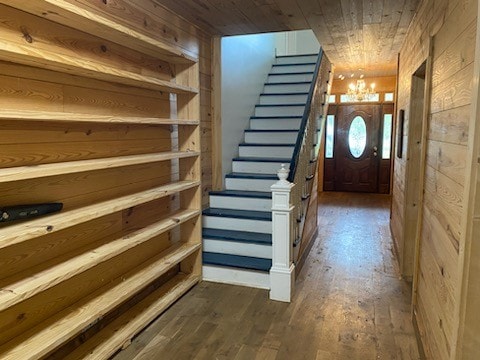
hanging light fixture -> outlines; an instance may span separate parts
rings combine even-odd
[[[352,102],[370,101],[375,93],[375,85],[373,82],[368,88],[364,79],[359,79],[354,83],[350,83],[349,88],[347,94],[349,101]]]

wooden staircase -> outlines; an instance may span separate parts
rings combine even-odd
[[[210,192],[210,209],[203,211],[203,275],[206,280],[270,289],[269,271],[272,265],[272,196],[270,190],[271,185],[278,180],[277,173],[282,163],[289,165],[291,161],[300,126],[317,61],[317,55],[300,55],[298,56],[278,56],[273,66],[250,121],[250,128],[245,131],[244,142],[239,145],[239,156],[233,159],[232,166],[233,172],[225,176],[225,190]]]

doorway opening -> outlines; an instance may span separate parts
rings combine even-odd
[[[404,230],[404,245],[403,254],[400,255],[402,270],[402,274],[406,280],[412,279],[414,270],[414,263],[417,233],[420,226],[419,221],[423,188],[423,172],[424,166],[423,162],[425,157],[424,150],[425,145],[427,128],[426,124],[427,118],[426,110],[427,88],[426,76],[427,70],[427,60],[412,74],[411,93],[408,127],[407,158],[405,189]]]

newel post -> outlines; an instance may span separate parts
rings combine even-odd
[[[272,266],[270,270],[270,299],[285,302],[290,302],[294,291],[295,275],[295,267],[293,263],[293,211],[294,207],[292,204],[291,193],[295,185],[286,180],[290,171],[286,169],[283,163],[278,173],[279,181],[271,186],[272,196]]]

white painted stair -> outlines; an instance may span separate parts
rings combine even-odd
[[[270,289],[269,271],[272,263],[271,235],[272,231],[271,197],[270,186],[278,180],[276,173],[282,164],[289,166],[293,153],[316,65],[317,55],[277,56],[250,120],[250,128],[245,130],[244,142],[239,145],[239,156],[233,159],[232,166],[233,172],[225,176],[225,190],[210,192],[210,208],[203,212],[203,280]]]

